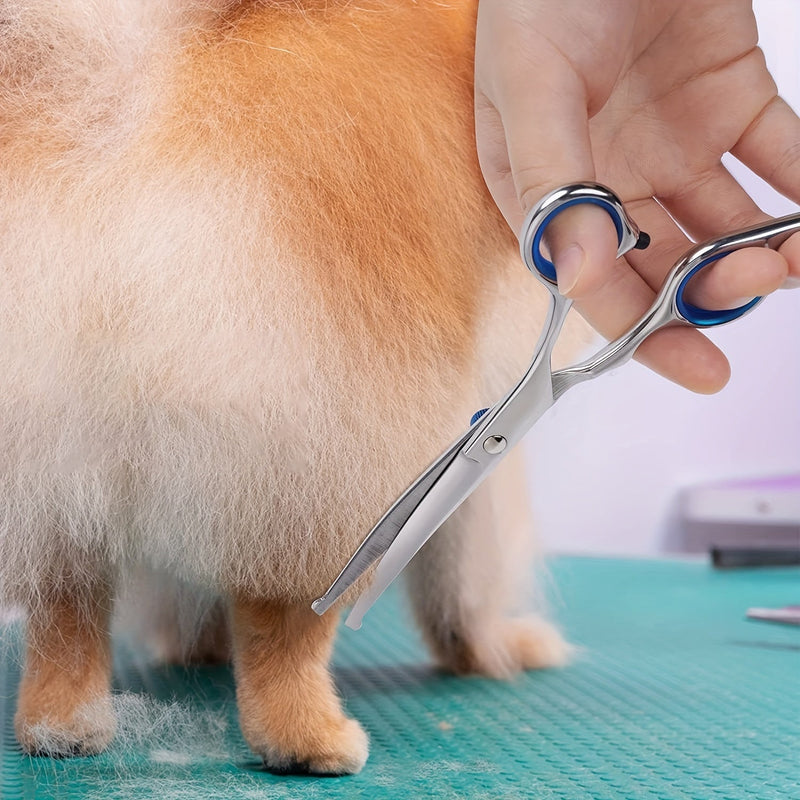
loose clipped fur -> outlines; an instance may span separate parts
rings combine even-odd
[[[108,632],[113,600],[127,584],[127,618],[138,605],[145,635],[163,659],[220,658],[232,644],[242,730],[270,768],[340,774],[360,770],[368,754],[364,731],[342,713],[328,671],[336,614],[317,618],[309,608],[392,499],[464,427],[473,410],[496,399],[525,365],[543,317],[546,299],[519,263],[515,242],[485,191],[475,156],[471,88],[475,0],[274,0],[270,2],[206,0],[0,0],[0,449],[0,583],[3,601],[28,608],[28,651],[15,723],[25,750],[54,754],[98,752],[113,738]],[[556,631],[539,617],[515,618],[530,537],[522,480],[512,463],[469,500],[421,552],[411,571],[412,604],[433,651],[446,668],[498,676],[564,661],[566,647]]]

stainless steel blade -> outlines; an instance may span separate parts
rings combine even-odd
[[[421,501],[451,463],[473,432],[474,425],[460,437],[417,478],[394,503],[373,528],[325,593],[312,603],[312,609],[320,615],[329,609],[356,580],[378,559],[386,552]]]
[[[458,451],[447,468],[413,511],[377,566],[370,585],[356,601],[346,621],[347,626],[356,629],[360,628],[363,616],[427,541],[495,467],[501,459],[497,459],[489,466],[477,463]]]

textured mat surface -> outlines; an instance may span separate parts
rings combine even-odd
[[[24,757],[15,746],[11,725],[17,677],[18,631],[7,628],[5,656],[0,668],[0,799],[58,798],[190,800],[314,798],[465,798],[481,800],[508,798],[604,798],[800,800],[800,629],[745,621],[748,606],[784,605],[800,601],[800,569],[715,573],[701,564],[564,558],[553,562],[554,608],[571,640],[584,648],[575,663],[566,669],[525,675],[509,683],[453,678],[435,672],[407,619],[399,593],[393,589],[373,611],[359,633],[343,629],[336,649],[337,680],[350,713],[363,723],[371,737],[371,758],[360,776],[334,779],[274,776],[262,771],[243,743],[237,727],[230,672],[224,668],[158,669],[137,661],[137,654],[117,645],[115,676],[120,729],[115,745],[101,757],[60,760]]]

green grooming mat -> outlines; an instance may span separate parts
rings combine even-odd
[[[570,640],[581,648],[568,668],[525,674],[509,682],[450,677],[435,670],[411,623],[400,593],[393,587],[368,616],[361,632],[341,630],[335,658],[335,675],[349,712],[369,731],[372,753],[360,775],[340,778],[270,775],[248,750],[238,730],[231,673],[226,667],[156,668],[123,643],[116,644],[115,687],[120,732],[111,748],[101,756],[58,760],[23,756],[14,742],[12,723],[19,669],[19,629],[9,625],[0,673],[0,799],[57,798],[191,800],[339,798],[467,798],[473,800],[524,798],[800,800],[800,628],[744,620],[747,607],[783,606],[800,601],[800,570],[792,567],[719,573],[694,562],[560,558],[551,562],[552,605]]]

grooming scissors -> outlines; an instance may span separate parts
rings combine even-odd
[[[357,630],[366,612],[438,528],[475,489],[534,424],[570,387],[598,376],[627,362],[647,336],[666,325],[679,324],[707,329],[737,319],[752,310],[763,298],[756,298],[739,307],[726,310],[711,310],[692,305],[684,296],[688,283],[697,273],[719,259],[741,248],[759,246],[777,249],[791,234],[800,230],[800,213],[776,219],[692,247],[672,268],[652,306],[631,329],[590,358],[565,369],[552,372],[551,355],[572,302],[558,291],[555,267],[541,252],[542,238],[549,223],[566,208],[583,203],[595,204],[608,213],[616,227],[619,257],[633,249],[646,249],[650,240],[629,217],[620,199],[606,187],[593,183],[577,183],[562,187],[546,195],[529,213],[522,229],[521,254],[525,264],[550,292],[549,311],[531,365],[516,386],[494,406],[474,414],[469,429],[417,478],[386,512],[365,539],[326,593],[311,605],[321,615],[380,557],[372,582],[355,603],[345,623]]]

